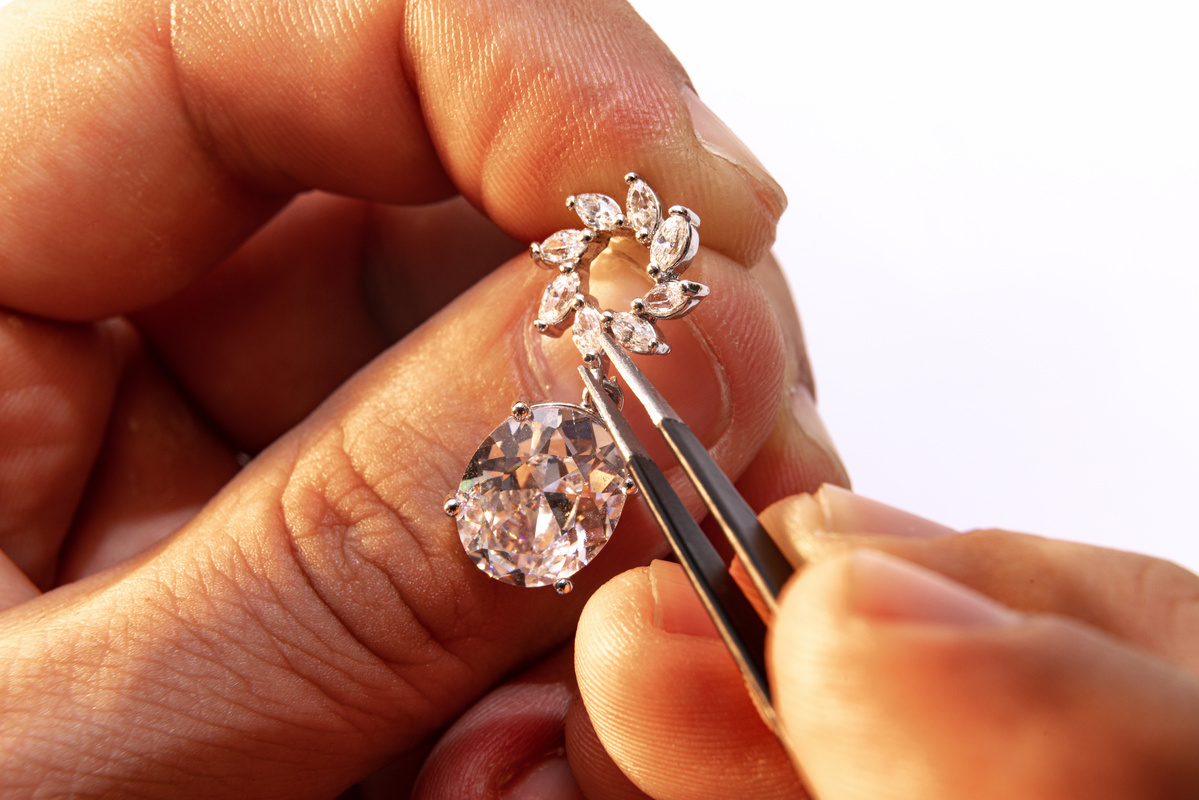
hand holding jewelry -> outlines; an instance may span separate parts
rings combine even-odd
[[[489,576],[521,587],[553,586],[563,595],[572,589],[570,577],[594,558],[611,537],[633,485],[605,423],[589,410],[586,394],[582,404],[515,402],[511,415],[482,443],[467,466],[457,492],[446,501],[445,511],[457,520],[461,542],[474,563]],[[698,250],[700,217],[683,206],[672,206],[664,216],[656,193],[640,176],[630,172],[625,179],[629,186],[624,214],[615,200],[599,193],[570,196],[566,205],[577,213],[585,228],[560,230],[530,249],[535,263],[560,272],[545,288],[533,324],[540,333],[557,337],[569,326],[585,362],[603,376],[605,368],[601,342],[604,331],[631,353],[665,355],[671,350],[657,331],[657,322],[686,315],[709,293],[705,285],[680,279]],[[632,301],[630,311],[601,310],[587,291],[588,267],[615,237],[630,237],[649,249],[648,274],[656,283],[645,295]],[[619,403],[620,392],[612,378],[603,381]]]

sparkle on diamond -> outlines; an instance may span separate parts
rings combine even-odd
[[[494,578],[526,587],[547,586],[570,576],[591,561],[608,540],[623,510],[625,467],[611,437],[600,420],[579,407],[563,404],[535,405],[525,420],[510,418],[485,439],[468,466],[456,495],[462,507],[457,519],[460,539],[475,565]]]

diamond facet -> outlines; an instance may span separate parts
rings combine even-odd
[[[580,259],[587,250],[588,243],[584,237],[584,231],[568,230],[557,231],[541,243],[540,248],[541,258],[546,264],[559,265]]]
[[[548,586],[570,577],[593,558],[607,542],[623,510],[626,469],[611,436],[601,420],[581,408],[566,404],[534,405],[526,419],[509,418],[484,441],[469,464],[455,496],[461,506],[456,518],[461,542],[474,563],[491,577],[520,586]]]
[[[559,274],[545,289],[538,311],[538,319],[549,325],[556,325],[564,321],[570,313],[574,299],[580,288],[580,275],[576,272]]]
[[[627,217],[627,223],[634,233],[645,231],[647,236],[653,236],[661,214],[659,201],[653,190],[645,181],[638,178],[633,180],[630,184],[626,201]]]
[[[611,324],[612,336],[626,349],[637,353],[646,354],[657,352],[658,344],[657,332],[654,326],[647,321],[628,312],[622,312],[615,314]]]
[[[622,219],[621,210],[616,201],[606,195],[594,193],[574,195],[567,203],[573,208],[586,226],[600,230],[615,230]]]
[[[674,271],[687,256],[690,246],[692,229],[689,221],[682,216],[672,215],[659,225],[650,246],[651,262],[663,271]]]
[[[591,305],[587,305],[577,311],[574,320],[572,337],[576,346],[584,356],[590,353],[603,354],[602,340],[604,319],[600,312]]]

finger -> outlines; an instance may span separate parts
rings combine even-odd
[[[859,550],[815,564],[785,592],[773,630],[771,657],[777,705],[815,794],[828,800],[889,797],[897,800],[1018,797],[1036,800],[1075,797],[1148,800],[1189,796],[1199,790],[1199,772],[1192,754],[1199,737],[1199,688],[1192,677],[1087,626],[1062,617],[1018,614],[937,574],[874,551]]]
[[[417,748],[493,685],[567,640],[585,597],[607,578],[663,549],[643,506],[631,501],[618,534],[592,566],[576,575],[576,592],[567,598],[490,581],[467,558],[441,505],[481,440],[506,416],[513,396],[575,400],[580,384],[570,376],[580,357],[569,340],[535,336],[528,324],[545,283],[522,259],[497,271],[358,375],[291,434],[259,456],[189,525],[150,555],[11,610],[1,649],[10,666],[0,687],[20,713],[9,713],[3,734],[18,755],[37,743],[37,763],[88,763],[88,774],[69,776],[73,790],[99,791],[133,781],[183,782],[195,794],[249,793],[277,796],[334,794],[397,754]],[[692,267],[697,279],[720,290],[718,308],[699,307],[669,334],[676,351],[646,368],[731,475],[742,470],[769,430],[780,389],[782,343],[756,283],[737,263],[704,251]],[[138,733],[116,745],[110,736],[69,737],[52,720],[91,717],[101,708],[113,725],[133,723]],[[46,649],[72,653],[68,666],[38,657]],[[173,744],[169,764],[156,755],[168,734]],[[47,698],[46,683],[61,687]]]
[[[69,583],[112,566],[158,542],[190,520],[239,469],[234,453],[201,421],[143,348],[139,346],[130,357],[118,390],[101,450],[94,464],[87,491],[76,512],[70,537],[58,558],[58,583]]]
[[[469,797],[492,797],[504,800],[538,800],[542,798],[583,799],[583,795],[574,779],[565,749],[565,719],[575,691],[572,649],[568,644],[544,662],[486,695],[452,725],[429,754],[413,791],[413,800],[456,800]]]
[[[0,611],[38,596],[40,591],[27,576],[6,554],[0,551]]]
[[[833,487],[824,487],[815,496],[790,498],[763,512],[763,523],[800,560],[821,560],[849,548],[868,547],[887,552],[942,574],[1020,611],[1067,615],[1195,671],[1199,671],[1199,610],[1194,598],[1199,596],[1199,577],[1174,564],[1146,556],[1022,534],[985,530],[956,535],[945,527]]]
[[[347,377],[501,263],[526,248],[507,237],[461,198],[423,207],[384,207],[312,192],[297,199],[226,261],[180,294],[137,315],[136,320],[170,370],[204,412],[235,444],[254,453],[303,419]]]
[[[9,24],[0,27],[5,82],[0,85],[0,116],[7,120],[0,156],[7,189],[0,201],[0,305],[49,316],[94,319],[147,306],[174,293],[227,255],[297,192],[310,188],[388,202],[426,201],[451,194],[450,183],[518,240],[531,241],[573,221],[558,199],[582,186],[615,193],[626,170],[640,169],[669,196],[685,196],[712,215],[705,229],[705,244],[745,263],[754,263],[770,242],[784,199],[776,186],[690,91],[682,69],[634,11],[616,0],[579,6],[569,0],[339,3],[334,5],[184,2],[109,0],[64,12],[55,4],[6,8]]]
[[[587,800],[647,800],[648,796],[635,785],[615,762],[600,740],[584,704],[578,693],[576,684],[576,692],[567,713],[565,735],[566,750],[571,769],[577,783]]]
[[[53,580],[59,548],[66,535],[103,437],[105,422],[121,369],[123,357],[115,327],[67,326],[9,313],[0,313],[0,498],[0,546],[16,567],[40,587],[49,588]]]
[[[803,796],[795,770],[773,734],[762,721],[749,698],[744,680],[678,564],[656,561],[649,568],[630,571],[607,584],[590,601],[581,617],[576,640],[576,663],[580,691],[595,729],[607,752],[636,785],[658,800],[687,800],[703,798],[775,798]]]
[[[813,492],[825,483],[848,486],[849,478],[830,435],[816,408],[814,383],[801,325],[790,287],[773,254],[768,254],[754,268],[753,273],[763,287],[780,324],[787,350],[784,391],[773,430],[749,468],[736,486],[753,508],[760,510],[782,498],[803,492]]]

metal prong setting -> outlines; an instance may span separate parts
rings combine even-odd
[[[573,591],[573,582],[569,579],[564,578],[554,582],[554,590],[560,595],[566,595]]]
[[[521,421],[528,419],[531,413],[531,408],[526,400],[522,399],[514,403],[511,408],[511,416],[518,420]]]
[[[458,516],[461,511],[461,503],[456,496],[451,496],[444,502],[443,509],[447,516],[452,518]]]
[[[695,212],[685,206],[675,205],[668,210],[668,215],[680,216],[684,217],[694,227],[700,227],[700,218]]]
[[[629,495],[635,494],[637,490],[636,482],[633,478],[629,477],[623,481],[622,489],[626,496]]]

